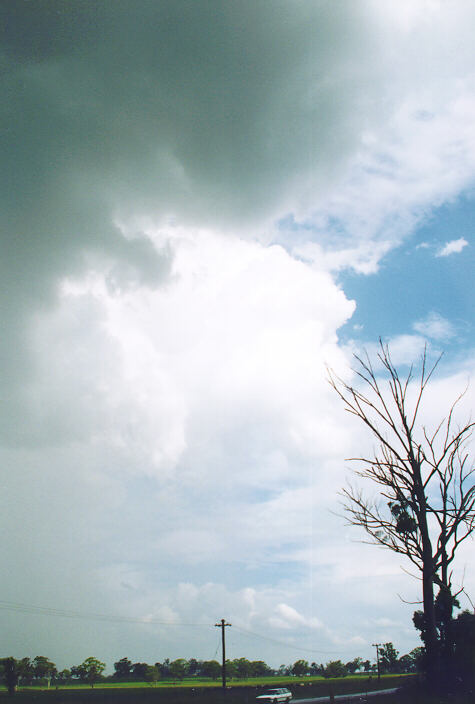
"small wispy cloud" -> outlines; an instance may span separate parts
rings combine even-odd
[[[310,618],[305,617],[294,608],[284,603],[280,603],[275,610],[277,616],[272,617],[269,622],[275,627],[288,629],[293,628],[299,625],[303,626],[307,626],[311,628],[322,628],[323,625],[320,620],[314,617]]]
[[[468,245],[468,241],[463,237],[458,239],[447,242],[436,254],[437,257],[443,257],[448,256],[455,253],[459,253]]]
[[[455,332],[451,322],[436,312],[432,312],[424,319],[414,322],[412,326],[415,331],[423,336],[437,340],[445,340],[454,336]]]

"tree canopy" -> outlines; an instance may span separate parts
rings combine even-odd
[[[106,665],[94,657],[87,657],[83,663],[75,668],[76,673],[82,681],[89,683],[93,689],[95,683],[100,677],[105,669]]]

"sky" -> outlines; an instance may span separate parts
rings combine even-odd
[[[353,353],[374,352],[380,336],[403,371],[419,360],[425,345],[430,361],[444,353],[421,416],[434,424],[472,380],[460,410],[469,414],[474,390],[473,272],[475,192],[475,7],[471,0],[356,0],[342,4],[318,0],[241,0],[237,2],[177,0],[17,0],[0,5],[1,115],[0,399],[0,517],[1,529],[0,652],[17,657],[47,655],[62,669],[93,655],[107,663],[109,673],[121,657],[153,663],[168,658],[219,659],[220,632],[214,625],[225,617],[228,658],[262,659],[276,667],[302,658],[318,662],[375,657],[373,643],[391,641],[402,654],[421,644],[411,622],[420,587],[401,557],[361,542],[365,536],[345,524],[338,493],[353,474],[347,458],[371,450],[372,440],[344,411],[327,381],[326,365],[352,381]],[[464,543],[454,569],[454,583],[475,600],[473,542]]]

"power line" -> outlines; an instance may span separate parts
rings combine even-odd
[[[208,623],[196,623],[172,621],[165,621],[149,618],[144,618],[128,617],[109,614],[102,614],[61,609],[49,607],[0,600],[0,610],[5,610],[25,614],[49,616],[82,620],[91,620],[114,623],[124,623],[145,625],[149,624],[153,625],[210,628],[212,626]],[[311,653],[317,653],[327,655],[333,655],[341,653],[341,650],[337,651],[331,651],[304,647],[296,645],[267,636],[265,636],[245,628],[234,625],[235,630],[249,637],[257,638],[289,649]]]
[[[300,646],[294,645],[266,636],[261,635],[250,630],[235,626],[236,630],[237,630],[247,635],[250,635],[290,649],[308,652],[315,653],[330,655],[334,654],[338,654],[342,651],[330,651],[314,649],[306,648]]]
[[[6,601],[0,600],[0,609],[29,614],[50,616],[111,622],[130,623],[146,625],[147,624],[173,626],[211,627],[209,623],[188,623],[173,621],[161,621],[156,619],[146,618],[138,618],[104,614],[90,613],[68,610],[58,609],[54,608]]]

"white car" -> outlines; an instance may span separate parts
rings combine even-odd
[[[268,690],[265,694],[257,696],[256,699],[265,702],[270,702],[274,704],[278,702],[289,702],[292,698],[292,693],[288,689],[284,688],[277,688]]]

